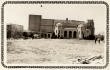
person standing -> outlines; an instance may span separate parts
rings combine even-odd
[[[97,40],[99,44],[100,44],[101,39],[101,35],[99,33],[97,37],[96,35],[95,42],[95,44]]]
[[[100,40],[101,40],[99,36],[98,41],[100,45]]]
[[[97,41],[97,38],[95,38],[95,45]]]
[[[96,34],[95,39],[95,44],[96,44],[98,37]]]

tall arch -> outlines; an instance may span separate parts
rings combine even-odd
[[[67,38],[67,31],[64,31],[64,37]]]
[[[72,38],[72,31],[69,31],[69,38]]]
[[[73,38],[76,38],[77,36],[77,32],[75,30],[73,33]]]

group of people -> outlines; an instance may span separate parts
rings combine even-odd
[[[96,36],[95,37],[95,42],[96,44],[98,40],[99,45],[101,41],[104,40],[104,36],[101,36],[100,34]]]
[[[95,44],[98,40],[98,43],[100,43],[101,39],[99,38],[95,38]]]

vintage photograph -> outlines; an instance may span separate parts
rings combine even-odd
[[[94,64],[97,65],[101,65],[106,64],[106,37],[106,6],[103,4],[6,4],[4,8],[4,23],[6,26],[6,34],[7,46],[5,47],[6,51],[6,64],[43,64],[41,65],[48,64],[58,64],[63,65],[67,64],[76,65],[80,65],[78,64],[85,65],[83,64],[90,65]]]

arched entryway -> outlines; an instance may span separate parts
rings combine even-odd
[[[72,38],[72,31],[69,31],[69,38]]]
[[[44,38],[48,37],[46,36],[48,35],[44,34]]]
[[[64,31],[64,37],[67,38],[67,31]]]
[[[50,38],[50,34],[48,34],[48,38]]]
[[[77,32],[75,30],[73,33],[73,38],[76,38],[77,36]]]
[[[82,31],[82,35],[84,39],[84,33]]]

